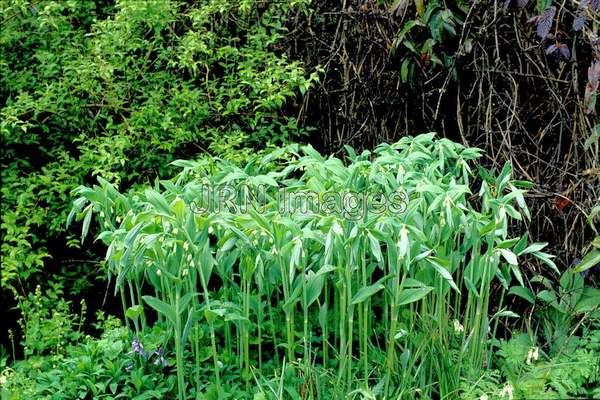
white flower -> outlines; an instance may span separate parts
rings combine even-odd
[[[209,226],[208,229],[208,233],[211,234],[214,232],[214,228],[213,230],[212,226]]]
[[[2,375],[1,377],[0,375],[0,385],[4,385],[6,384],[7,380],[6,376]]]
[[[400,329],[396,335],[395,334],[394,339],[399,339],[408,334],[407,330],[403,329]]]
[[[273,247],[271,253],[273,255],[277,255],[278,253],[277,249],[275,248],[277,247]]]
[[[223,368],[223,364],[222,362],[218,360],[217,363],[218,368]]]
[[[158,268],[156,272],[157,276],[161,276],[161,270],[159,269]]]
[[[183,245],[183,248],[186,252],[189,248],[189,244],[186,240]]]
[[[332,227],[333,232],[337,235],[343,235],[343,229],[339,224],[338,222],[334,222],[333,226]]]
[[[105,217],[105,213],[102,211],[100,211],[100,214],[99,214],[101,218],[104,218]]]
[[[464,332],[464,328],[462,324],[456,319],[453,321],[454,325],[454,329],[456,334],[460,334],[460,333]]]
[[[529,365],[530,365],[532,361],[537,361],[539,357],[539,351],[538,347],[531,347],[529,350],[527,357],[526,364]]]
[[[489,400],[489,396],[488,398],[487,394],[482,394],[479,399],[480,400]]]
[[[512,400],[513,398],[513,388],[508,382],[503,388],[500,393],[500,396],[503,397],[508,397],[509,400]]]
[[[182,271],[182,276],[184,277],[188,275],[188,270],[187,268]]]
[[[172,233],[173,235],[177,235],[178,234],[178,230],[177,228],[173,228]]]

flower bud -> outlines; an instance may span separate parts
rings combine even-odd
[[[462,324],[456,319],[453,321],[454,327],[454,329],[456,334],[460,334],[460,333],[464,332],[464,328]]]

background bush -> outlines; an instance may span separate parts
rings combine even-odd
[[[306,11],[306,2],[260,4],[247,0],[237,4],[218,0],[201,3],[166,1],[120,1],[116,2],[54,1],[32,2],[19,0],[2,3],[3,27],[0,38],[2,166],[2,287],[24,295],[44,279],[43,265],[52,265],[52,281],[76,280],[67,284],[68,291],[80,292],[99,271],[93,263],[95,255],[84,250],[70,250],[79,246],[65,227],[72,189],[98,175],[123,187],[148,181],[171,171],[168,162],[192,154],[208,154],[242,162],[255,149],[300,137],[305,131],[297,125],[296,119],[281,113],[283,107],[309,88],[317,79],[316,72],[308,75],[300,64],[273,49],[285,32],[283,23],[290,10]]]

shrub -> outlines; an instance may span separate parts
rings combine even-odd
[[[306,2],[264,4],[252,1],[235,4],[221,0],[190,4],[172,1],[119,1],[115,3],[68,1],[63,2],[19,0],[0,4],[4,21],[0,39],[0,99],[2,151],[2,232],[10,246],[2,246],[2,285],[25,294],[33,289],[46,257],[57,256],[56,264],[70,271],[75,267],[61,265],[61,250],[46,246],[49,238],[70,238],[64,228],[70,202],[68,192],[97,174],[122,187],[147,181],[149,176],[170,173],[169,161],[200,152],[243,161],[253,150],[303,134],[295,119],[280,115],[280,110],[299,93],[304,93],[317,79],[316,72],[308,77],[300,63],[289,60],[274,49],[285,33],[283,26],[288,10],[306,10]],[[95,259],[84,251],[74,252],[82,259]],[[86,264],[82,275],[92,274],[92,268]]]

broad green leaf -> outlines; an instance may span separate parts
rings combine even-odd
[[[514,295],[518,296],[526,300],[531,304],[535,304],[535,296],[533,292],[529,288],[521,286],[514,286],[509,289],[508,293]]]
[[[512,239],[508,239],[501,242],[496,245],[496,248],[501,249],[508,249],[512,247],[518,243],[519,242],[519,238],[514,238]]]
[[[327,318],[326,318],[328,310],[329,305],[327,303],[323,303],[319,308],[319,318],[318,316],[319,321],[319,325],[323,330],[327,322]]]
[[[84,240],[88,233],[92,215],[93,211],[92,204],[89,204],[84,211],[85,215],[83,222],[82,232],[81,237],[82,244]]]
[[[524,283],[521,272],[518,265],[510,264],[510,267],[513,273],[513,274],[521,286],[525,286]]]
[[[135,227],[129,231],[124,240],[124,246],[128,248],[132,246],[140,231],[144,226],[146,224],[143,222],[139,222]]]
[[[600,289],[589,287],[583,289],[581,297],[577,303],[575,307],[575,312],[579,314],[586,312],[591,312],[600,309]]]
[[[518,265],[517,257],[511,250],[503,248],[500,248],[499,251],[503,257],[509,264],[514,265]]]
[[[449,271],[443,266],[442,267],[443,261],[436,257],[427,257],[433,267],[440,276],[448,282],[451,287],[455,290],[460,293],[459,289],[456,285]]]
[[[558,274],[560,273],[555,263],[553,262],[551,258],[555,256],[539,251],[537,252],[533,252],[532,254],[541,261],[552,268],[554,272]]]
[[[182,221],[187,207],[186,203],[179,197],[178,197],[171,203],[170,208],[171,210],[180,221]]]
[[[182,313],[185,311],[188,306],[189,302],[193,299],[193,297],[199,294],[200,293],[186,293],[186,294],[182,296],[179,300],[179,312]]]
[[[171,321],[172,325],[176,323],[176,313],[174,308],[170,305],[155,297],[145,295],[147,296],[142,296],[143,300],[154,309],[161,314]]]
[[[129,307],[126,311],[125,314],[126,317],[132,319],[130,320],[135,320],[140,316],[143,311],[143,306],[139,305]]]
[[[323,288],[326,275],[322,274],[310,274],[307,278],[306,286],[307,296],[307,306],[309,306],[315,302],[320,295]]]
[[[147,189],[145,192],[146,200],[152,205],[159,211],[165,215],[171,215],[172,213],[171,209],[169,205],[162,194],[159,193],[152,189]]]
[[[519,253],[519,255],[523,255],[538,252],[547,246],[547,243],[534,243],[529,246]]]
[[[363,302],[371,297],[376,293],[383,289],[384,285],[378,282],[372,285],[367,286],[360,289],[358,291],[353,297],[351,301],[351,304],[355,305]]]
[[[537,297],[547,303],[556,307],[558,307],[558,304],[556,294],[552,291],[547,290],[543,290],[537,294]]]
[[[600,264],[600,250],[595,248],[587,254],[575,268],[574,271],[578,273],[582,272],[591,268],[599,264]]]
[[[384,259],[383,258],[380,245],[378,240],[370,233],[368,235],[371,251],[377,261],[380,262]]]
[[[206,308],[204,311],[204,316],[209,324],[212,324],[218,317],[222,317],[224,316],[224,312],[221,314],[217,312],[217,310]]]
[[[420,300],[425,297],[425,296],[434,289],[431,287],[422,287],[420,288],[406,288],[401,291],[398,296],[397,304],[398,306],[409,304]]]

